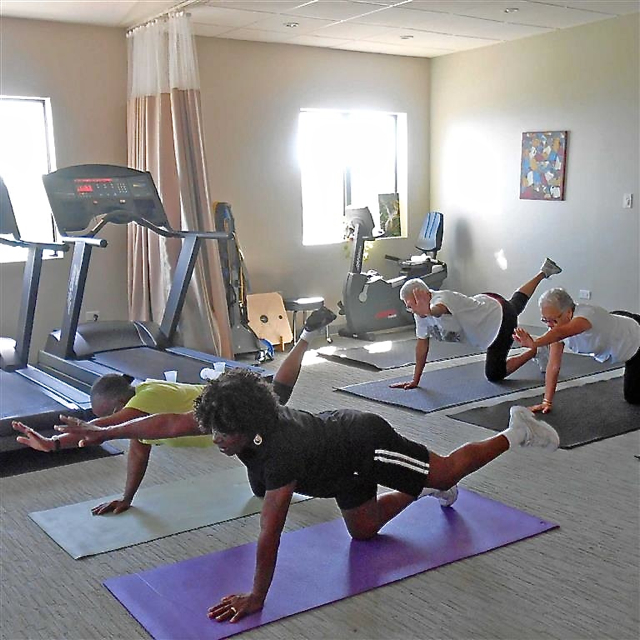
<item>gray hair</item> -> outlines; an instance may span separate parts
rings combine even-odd
[[[407,298],[414,290],[419,289],[427,291],[430,291],[428,285],[422,280],[418,278],[414,278],[406,281],[401,288],[399,293],[400,297],[404,302]]]
[[[575,311],[575,303],[570,295],[563,288],[553,288],[544,292],[539,299],[539,307],[546,305],[552,306],[562,313],[570,309]]]

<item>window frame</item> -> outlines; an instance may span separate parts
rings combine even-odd
[[[47,97],[35,96],[21,96],[0,94],[0,101],[22,102],[40,105],[42,114],[42,122],[44,130],[44,148],[48,173],[56,170],[56,160],[51,99]],[[27,258],[27,249],[18,247],[10,247],[6,245],[0,245],[0,264],[25,262]],[[20,214],[14,211],[21,238],[28,241],[37,240],[44,242],[59,242],[59,236],[52,213],[49,208],[49,218],[47,224],[51,225],[51,234],[50,238],[23,237],[24,224],[20,225]],[[43,259],[49,259],[62,257],[62,252],[46,250],[43,255]]]
[[[380,238],[406,238],[407,211],[406,213],[407,158],[402,156],[407,154],[407,146],[406,142],[407,134],[407,113],[368,109],[338,109],[316,108],[299,108],[298,135],[300,135],[300,119],[303,114],[321,113],[326,114],[333,114],[347,120],[365,114],[373,114],[383,116],[390,116],[393,120],[394,149],[393,166],[393,193],[397,193],[402,206],[400,207],[401,231],[399,236],[380,236]],[[342,218],[345,223],[346,209],[352,205],[352,166],[347,161],[342,170]],[[302,245],[307,246],[323,246],[333,244],[339,244],[348,240],[346,225],[341,238],[319,242],[309,242],[305,237],[305,230],[304,191],[302,191]],[[299,150],[301,181],[301,191],[304,183],[302,155]],[[372,212],[375,220],[377,212]],[[298,143],[300,149],[301,142],[299,138]]]

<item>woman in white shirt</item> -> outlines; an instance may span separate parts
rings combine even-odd
[[[573,352],[592,356],[599,362],[625,363],[623,390],[625,400],[631,404],[640,404],[640,315],[626,311],[609,312],[599,306],[584,304],[576,305],[571,297],[564,289],[556,288],[544,292],[539,299],[542,320],[550,329],[543,335],[535,340],[524,328],[517,327],[514,336],[523,346],[531,349],[549,346],[548,363],[546,367],[545,394],[542,402],[530,408],[534,412],[548,413],[552,407],[565,344]]]
[[[547,258],[541,267],[539,273],[519,288],[508,300],[496,293],[485,293],[470,297],[454,291],[442,290],[431,291],[424,281],[417,279],[408,280],[400,290],[400,296],[409,311],[413,312],[416,324],[416,363],[412,380],[390,385],[395,388],[411,389],[418,387],[428,354],[430,338],[452,342],[467,342],[473,346],[486,350],[485,375],[489,381],[498,382],[537,355],[534,348],[520,355],[508,358],[508,354],[513,342],[518,317],[542,280],[563,271],[556,263]]]

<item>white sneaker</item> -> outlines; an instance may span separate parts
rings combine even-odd
[[[419,494],[418,499],[427,496],[431,496],[437,499],[442,507],[451,507],[458,498],[458,488],[456,484],[448,490],[441,490],[430,488],[426,488]]]
[[[553,275],[558,274],[562,272],[562,268],[557,265],[554,261],[547,257],[544,262],[540,268],[540,270],[545,276],[545,278],[549,278]]]
[[[546,373],[547,366],[549,361],[549,345],[544,345],[537,348],[537,354],[533,357],[533,361],[537,364],[542,374]]]
[[[522,447],[538,447],[550,451],[555,451],[559,446],[559,437],[555,429],[550,425],[544,421],[536,418],[534,414],[528,409],[522,406],[513,406],[510,410],[510,416],[509,429],[515,437],[514,440]]]

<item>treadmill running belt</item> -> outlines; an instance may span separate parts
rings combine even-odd
[[[177,370],[177,381],[182,383],[201,384],[206,383],[200,377],[201,370],[206,367],[213,367],[213,365],[204,361],[147,347],[138,347],[94,354],[92,359],[98,363],[134,377],[141,380],[150,379],[165,380],[164,371]],[[236,366],[247,366],[238,362]]]
[[[0,452],[25,448],[15,440],[17,434],[12,427],[12,420],[19,420],[46,436],[54,435],[53,426],[60,423],[59,416],[63,414],[86,418],[90,416],[90,411],[79,408],[71,403],[64,403],[57,400],[55,394],[15,372],[0,371],[0,403],[1,407],[0,428]]]
[[[1,401],[1,414],[2,420],[53,412],[57,414],[69,412],[69,408],[59,402],[43,388],[28,380],[15,372],[0,371],[0,385],[2,389],[0,393]]]

